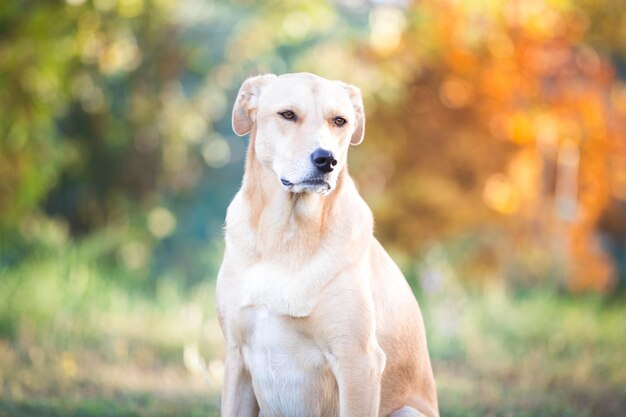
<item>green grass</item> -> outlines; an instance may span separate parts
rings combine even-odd
[[[431,302],[429,312],[430,343],[441,400],[442,416],[483,416],[488,415],[539,416],[626,416],[626,369],[623,364],[626,351],[625,307],[623,302],[608,304],[595,296],[573,297],[539,292],[513,297],[497,291],[489,291],[482,294],[465,295],[452,300],[436,300]],[[452,327],[442,332],[442,320],[450,320],[450,309],[455,315]]]
[[[0,270],[0,416],[218,416],[217,401],[222,369],[223,346],[214,312],[213,277],[197,287],[183,289],[174,278],[164,277],[149,287],[124,282],[133,275],[110,268],[98,261],[99,250],[80,245],[68,245],[63,250],[38,257],[13,269]],[[609,301],[593,296],[574,297],[541,290],[513,296],[501,287],[471,292],[449,282],[440,291],[423,297],[422,303],[438,387],[442,416],[626,416],[626,304],[623,299]]]
[[[81,417],[85,416],[100,417],[167,417],[171,416],[208,417],[219,417],[219,412],[208,400],[199,398],[171,400],[156,397],[149,393],[141,395],[123,396],[115,398],[84,398],[77,400],[53,399],[36,399],[16,401],[0,399],[0,416],[36,416],[59,417]]]

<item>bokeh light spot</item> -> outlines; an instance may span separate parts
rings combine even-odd
[[[487,46],[492,55],[497,58],[505,58],[510,57],[513,53],[515,49],[513,43],[509,37],[505,33],[499,32],[495,32],[488,36],[487,42]]]
[[[515,213],[518,209],[520,203],[518,193],[506,176],[502,174],[493,174],[486,182],[483,195],[484,201],[487,206],[496,211],[507,215]]]
[[[302,12],[292,12],[287,15],[284,19],[282,23],[282,27],[286,34],[290,37],[294,39],[301,39],[307,36],[310,30],[311,26],[311,20],[308,15]]]
[[[473,87],[466,81],[457,77],[448,77],[441,86],[440,91],[440,98],[443,105],[451,109],[461,108],[467,106],[473,98]]]
[[[144,266],[147,260],[148,256],[147,249],[143,243],[136,241],[131,241],[133,242],[128,242],[121,246],[118,254],[122,262],[128,269],[132,270],[136,270]]]
[[[371,10],[369,17],[371,30],[370,43],[375,51],[384,54],[391,52],[399,46],[401,40],[402,34],[406,27],[406,18],[401,10],[394,8],[380,6]]]
[[[136,17],[142,13],[144,9],[144,4],[143,0],[118,0],[118,11],[120,16],[128,18]]]
[[[130,35],[125,35],[115,40],[107,46],[99,56],[99,69],[105,74],[109,75],[121,71],[130,71],[138,67],[140,60],[140,52],[135,38]]]
[[[219,168],[225,166],[230,160],[231,156],[231,152],[229,144],[222,137],[214,138],[205,145],[202,153],[206,164],[214,168]]]
[[[69,352],[63,352],[60,362],[61,368],[63,375],[67,378],[72,378],[76,376],[78,368],[76,361],[73,355]]]
[[[176,218],[168,209],[161,207],[152,209],[148,216],[148,229],[156,238],[164,238],[172,234],[176,227]]]
[[[94,1],[94,5],[96,9],[103,12],[107,12],[113,9],[115,6],[117,2],[116,0],[92,0]]]

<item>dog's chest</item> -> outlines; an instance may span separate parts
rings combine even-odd
[[[255,264],[233,275],[237,277],[237,293],[235,298],[240,307],[261,305],[278,314],[295,317],[305,317],[311,314],[315,306],[321,299],[324,286],[332,274],[324,264],[322,257],[314,257],[310,262],[298,268],[290,268],[286,266],[267,262]]]
[[[254,391],[264,416],[331,416],[338,415],[338,400],[335,380],[327,364],[323,353],[315,343],[302,333],[297,323],[299,319],[273,313],[266,308],[249,306],[241,309],[240,316],[245,334],[242,349],[245,365],[251,374]]]

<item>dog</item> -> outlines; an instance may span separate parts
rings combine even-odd
[[[249,78],[241,86],[233,109],[232,124],[236,135],[250,135],[242,186],[227,210],[225,230],[225,251],[216,286],[218,320],[227,343],[222,398],[222,417],[310,417],[439,416],[437,394],[420,309],[402,273],[373,235],[373,219],[371,211],[359,194],[346,166],[349,146],[360,144],[364,137],[365,119],[361,94],[357,87],[306,73],[278,75],[268,74]]]

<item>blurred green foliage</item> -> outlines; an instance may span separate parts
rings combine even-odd
[[[16,265],[38,250],[40,238],[38,230],[50,226],[59,230],[59,239],[67,242],[111,227],[125,231],[117,246],[102,255],[107,260],[153,281],[167,271],[192,284],[215,274],[216,265],[206,265],[207,250],[219,243],[225,209],[240,180],[246,141],[232,136],[229,120],[231,101],[242,80],[250,74],[267,71],[286,72],[306,46],[331,35],[338,20],[334,6],[309,2],[288,10],[268,5],[189,1],[182,5],[161,1],[87,1],[20,2],[1,6],[2,28],[0,66],[4,111],[0,112],[0,125],[4,133],[0,145],[0,227],[2,231],[0,265]],[[306,32],[299,33],[298,17],[307,16]]]

